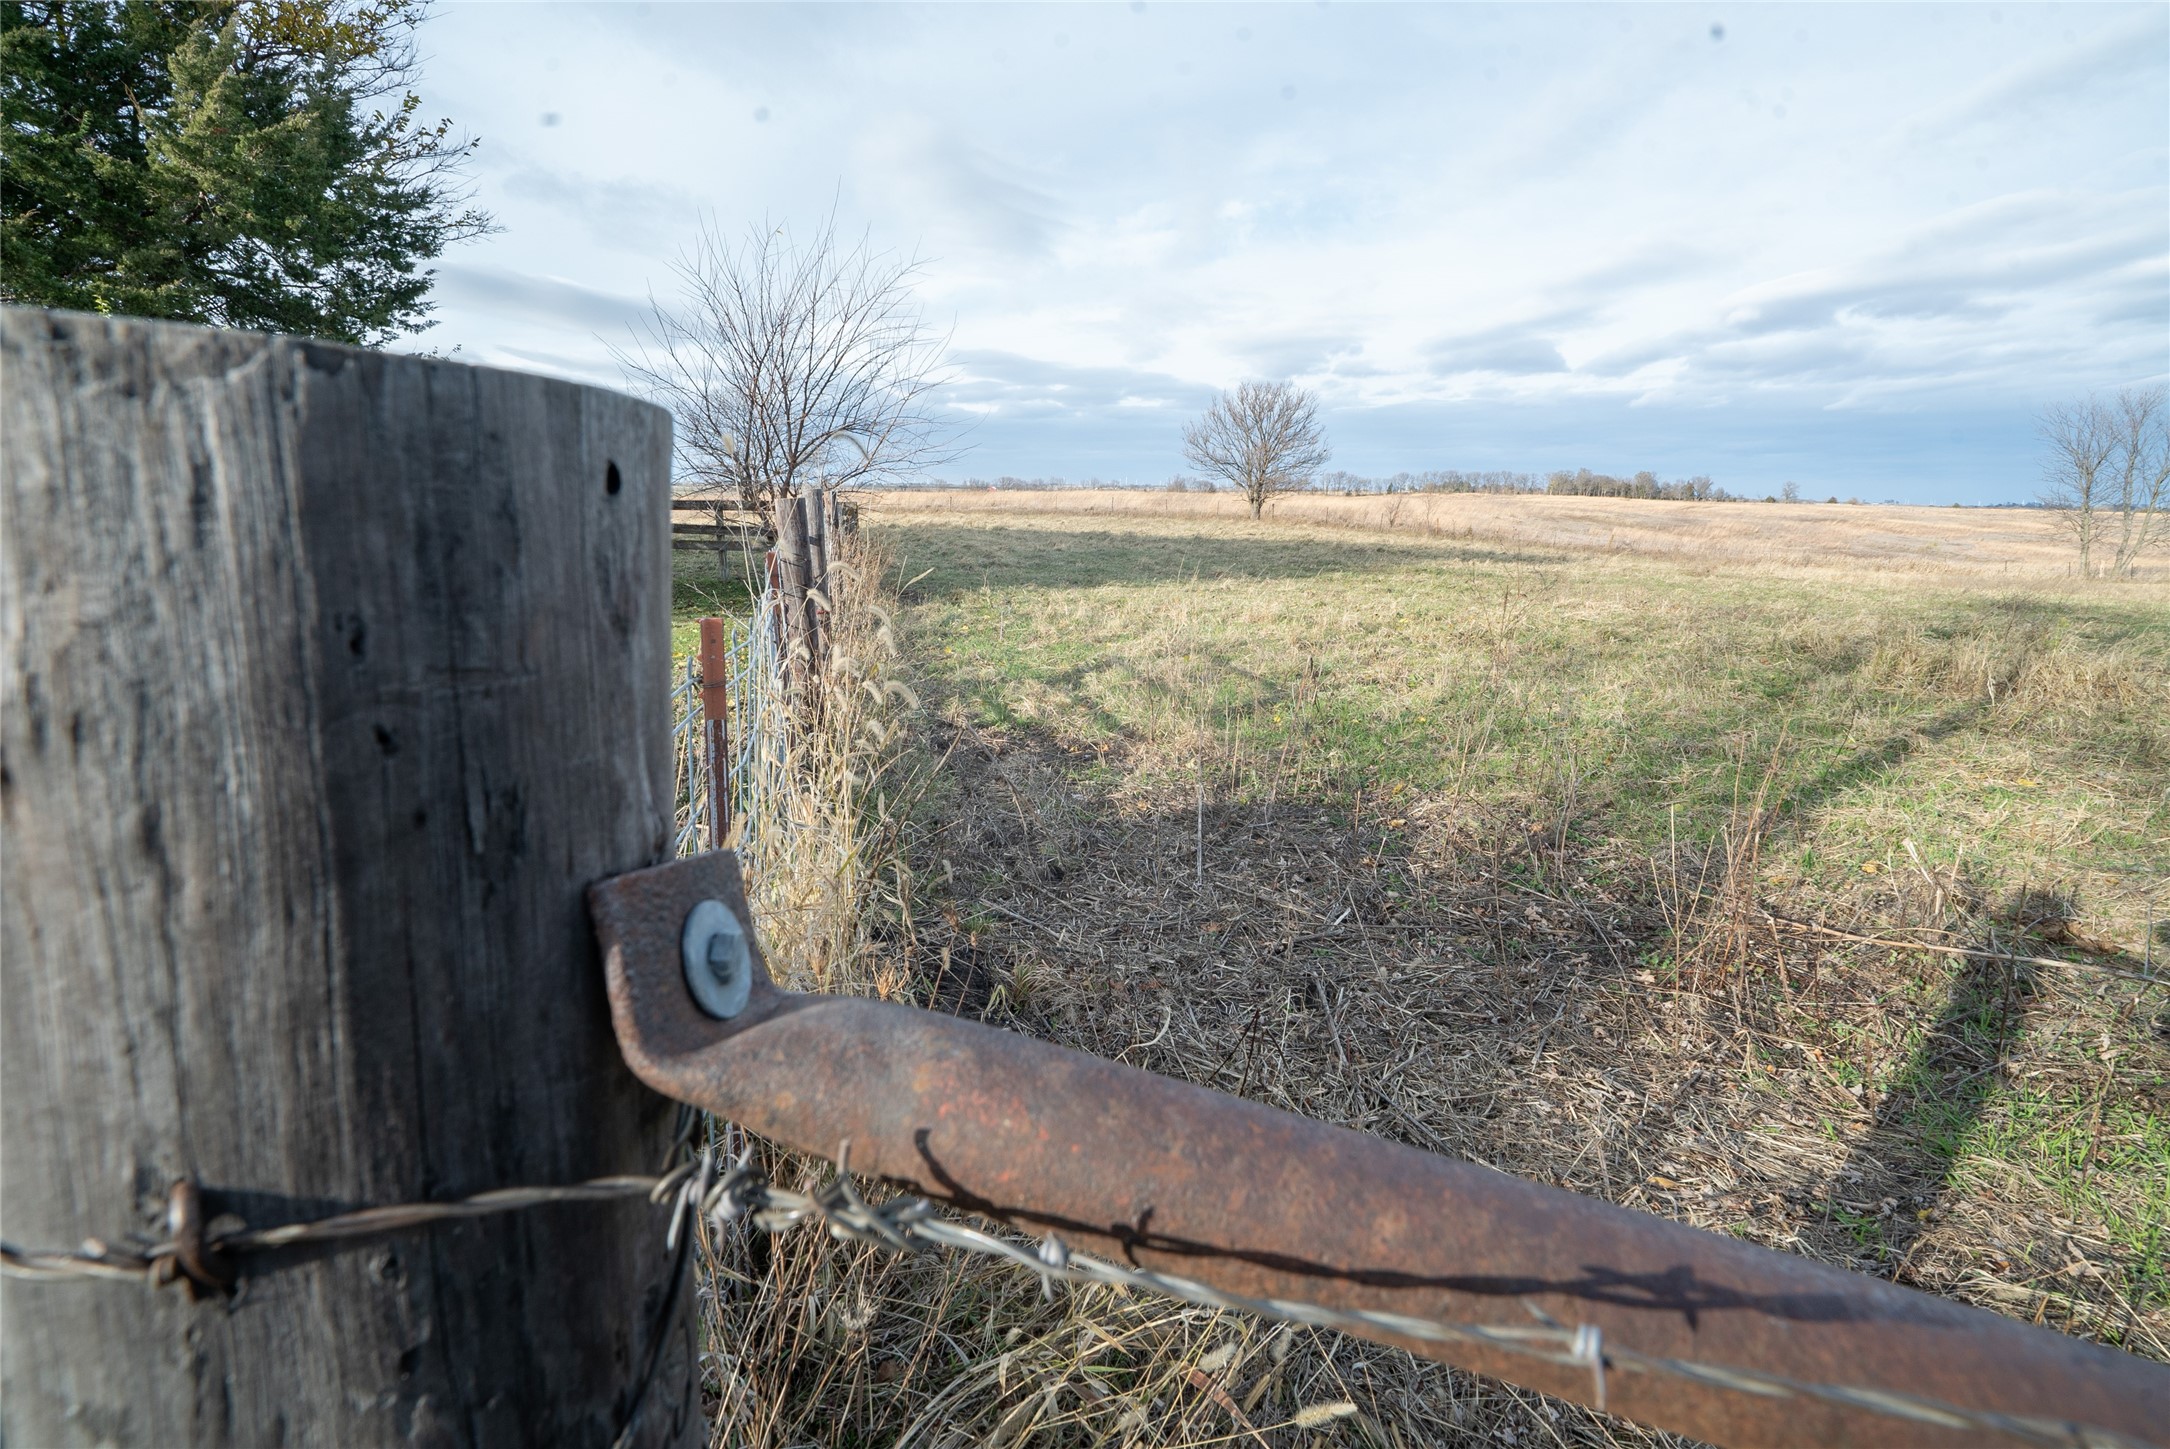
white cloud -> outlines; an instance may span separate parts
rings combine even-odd
[[[854,139],[852,161],[860,204],[883,217],[889,227],[913,230],[944,255],[985,252],[997,260],[1035,257],[1049,251],[1064,228],[1057,200],[1021,168],[930,117],[909,111],[882,119]]]
[[[498,268],[453,262],[439,266],[436,299],[444,308],[486,314],[531,325],[538,322],[589,331],[622,330],[648,315],[646,300],[609,294],[563,278],[531,276]]]
[[[464,355],[610,377],[606,347],[708,211],[727,226],[824,218],[928,261],[922,292],[965,356],[954,405],[978,418],[974,471],[1089,472],[1076,451],[1146,477],[1177,467],[1175,414],[1245,375],[1300,376],[1328,401],[1341,464],[1371,470],[1430,431],[1440,447],[1493,448],[1461,420],[1514,416],[1532,439],[1571,438],[1593,417],[1648,445],[1625,409],[1701,419],[1748,407],[1791,473],[1809,437],[1835,459],[1891,455],[1894,434],[1866,450],[1827,431],[1834,415],[1920,417],[1922,465],[2031,487],[2023,444],[1956,456],[1944,416],[2025,416],[2048,398],[2170,374],[2170,12],[2152,6],[2034,6],[1260,6],[454,5],[426,30],[428,107],[484,134],[482,196],[506,230],[446,260],[437,345],[465,343]],[[1752,434],[1734,431],[1716,457],[1760,469]]]
[[[2165,66],[2162,26],[2159,15],[2104,29],[2081,44],[2076,31],[2045,49],[2031,49],[1973,85],[1933,102],[1901,125],[1894,142],[1902,149],[1978,127],[1994,133],[2008,129],[2013,123],[2046,119],[2087,94],[2132,89],[2159,94]]]

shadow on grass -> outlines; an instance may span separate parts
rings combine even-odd
[[[1870,1130],[1852,1152],[1828,1194],[1830,1222],[1851,1232],[1863,1251],[1878,1251],[1896,1272],[1927,1229],[1927,1219],[1950,1188],[1959,1160],[2001,1084],[2001,1068],[2016,1048],[2035,987],[2027,968],[2009,961],[1970,959],[1954,974],[1936,1018],[1880,1099]],[[1993,921],[2007,931],[2022,931],[2069,915],[2070,903],[2048,891],[2030,890],[2017,894],[1992,914]],[[1993,932],[1980,945],[1998,948]]]
[[[906,602],[949,599],[981,587],[1028,586],[1070,588],[1220,580],[1301,579],[1447,563],[1558,563],[1558,554],[1463,545],[1403,543],[1354,538],[1284,536],[1268,532],[1235,535],[1200,524],[1197,532],[1157,533],[928,523],[916,520],[881,525],[894,544],[905,579],[932,570],[912,585]]]
[[[1786,793],[1786,813],[1812,814],[1827,803],[1905,761],[1922,745],[1941,741],[1978,724],[1986,715],[1986,705],[1976,701],[1945,712],[1924,724],[1909,727],[1830,766]]]
[[[2095,597],[2082,600],[2022,595],[2000,595],[1979,606],[2011,625],[2029,628],[2045,634],[2056,628],[2074,628],[2096,646],[2116,645],[2132,641],[2157,646],[2157,653],[2163,637],[2164,611],[2159,605],[2116,598]]]

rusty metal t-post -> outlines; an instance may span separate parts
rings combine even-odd
[[[725,621],[716,616],[699,619],[700,667],[702,677],[701,700],[703,716],[702,745],[709,797],[709,848],[721,849],[728,837],[732,794],[727,784],[730,766],[728,685],[729,657],[725,635]]]
[[[1530,1327],[1534,1309],[1640,1356],[1710,1369],[1613,1374],[1607,1405],[1615,1413],[1726,1445],[1979,1444],[1979,1427],[1939,1428],[1878,1413],[1875,1396],[1887,1393],[2041,1421],[2075,1445],[2161,1442],[2170,1419],[2170,1369],[2001,1316],[949,1016],[866,999],[785,993],[770,982],[757,947],[732,978],[735,1006],[722,1018],[695,1004],[682,941],[695,906],[721,901],[753,937],[735,857],[726,852],[623,875],[590,889],[616,1031],[629,1065],[648,1085],[797,1149],[828,1155],[848,1139],[852,1166],[1012,1227],[1237,1294],[1450,1322]],[[1378,1333],[1365,1336],[1579,1402],[1596,1398],[1590,1372],[1490,1349]],[[1720,1382],[1727,1368],[1858,1390],[1853,1402],[1750,1390]]]

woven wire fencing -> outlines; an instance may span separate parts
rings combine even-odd
[[[721,759],[712,759],[703,698],[705,681],[699,652],[689,654],[677,670],[672,690],[673,746],[676,793],[674,855],[683,856],[726,844],[737,848],[750,868],[758,868],[765,845],[773,848],[780,823],[787,818],[785,780],[791,762],[783,664],[775,627],[777,615],[773,590],[765,590],[754,602],[750,619],[725,621],[725,694],[727,706]],[[719,805],[728,826],[720,832],[713,827]]]

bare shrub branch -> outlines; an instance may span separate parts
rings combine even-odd
[[[1219,395],[1201,418],[1185,426],[1183,451],[1187,463],[1205,473],[1227,480],[1245,494],[1254,520],[1270,495],[1302,487],[1332,456],[1316,418],[1316,398],[1289,382],[1245,382],[1233,392]]]
[[[675,306],[654,300],[630,347],[614,350],[619,363],[640,388],[675,414],[679,475],[735,499],[774,529],[777,502],[812,484],[845,485],[891,480],[949,460],[949,428],[933,407],[936,391],[946,380],[947,338],[931,332],[911,291],[921,264],[874,251],[865,238],[847,248],[839,243],[831,220],[800,245],[782,227],[756,226],[734,247],[710,220],[672,268],[680,284]]]
[[[2170,507],[2170,400],[2162,387],[2126,390],[2107,402],[2097,397],[2051,407],[2042,414],[2039,431],[2051,450],[2041,502],[2056,511],[2065,532],[2076,543],[2082,575],[2104,568],[2111,573],[2131,573],[2143,553],[2170,534],[2163,524],[2164,510]]]
[[[2119,522],[2112,563],[2113,573],[2130,573],[2141,555],[2170,533],[2162,526],[2165,509],[2170,507],[2170,401],[2162,387],[2124,391],[2114,403],[2114,418],[2118,443],[2112,501]]]

